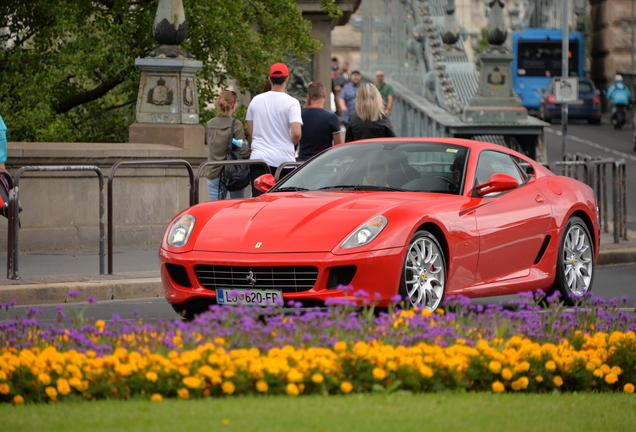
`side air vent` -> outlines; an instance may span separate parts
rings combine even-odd
[[[534,262],[535,265],[539,263],[543,257],[546,251],[551,239],[551,236],[546,236],[537,256]]]

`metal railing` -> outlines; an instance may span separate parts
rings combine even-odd
[[[0,170],[0,175],[6,179],[8,184],[8,188],[7,215],[8,222],[7,229],[7,278],[10,279],[13,274],[13,246],[14,242],[13,237],[14,236],[13,223],[14,216],[13,207],[17,201],[12,197],[15,193],[14,188],[14,183],[13,178],[9,172],[5,170]],[[2,184],[0,187],[4,187]]]
[[[99,248],[99,258],[100,274],[104,274],[104,178],[102,172],[99,167],[91,165],[83,166],[28,166],[22,167],[17,171],[13,181],[13,185],[9,192],[9,210],[10,214],[9,221],[8,254],[7,261],[7,277],[10,279],[19,279],[18,273],[19,251],[19,181],[23,173],[29,171],[93,171],[97,173],[99,181],[99,227],[100,231]]]
[[[244,159],[246,160],[233,160],[211,161],[206,162],[202,164],[198,167],[194,176],[193,187],[193,205],[198,204],[199,202],[199,182],[205,168],[212,166],[238,165],[242,164],[251,165],[260,165],[264,166],[267,173],[272,173],[267,163],[263,160],[258,159],[250,160]]]
[[[127,165],[150,165],[154,166],[161,165],[184,165],[188,172],[189,176],[189,206],[196,205],[195,194],[194,196],[195,189],[194,174],[192,166],[188,161],[181,159],[175,159],[173,160],[157,160],[135,161],[124,161],[118,162],[111,167],[108,178],[108,274],[113,274],[113,237],[114,233],[113,208],[113,190],[112,185],[115,173],[120,166]]]
[[[616,160],[609,158],[595,158],[585,155],[579,154],[575,155],[565,155],[568,160],[555,162],[550,165],[551,170],[555,173],[557,168],[561,167],[562,175],[577,179],[585,183],[593,189],[596,197],[602,231],[609,234],[609,222],[610,204],[608,200],[610,183],[608,176],[608,171],[610,167],[612,172],[611,185],[611,205],[613,224],[613,233],[614,243],[619,243],[621,239],[628,240],[627,228],[626,181],[626,166],[624,160]]]

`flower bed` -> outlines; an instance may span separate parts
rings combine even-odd
[[[85,322],[81,313],[70,326],[38,323],[36,309],[10,322],[0,324],[0,401],[12,403],[58,401],[80,398],[93,399],[142,397],[157,401],[167,397],[190,398],[252,394],[334,394],[356,392],[405,390],[416,392],[460,389],[499,392],[595,391],[621,391],[633,394],[636,381],[636,315],[619,309],[617,303],[586,299],[583,305],[566,310],[553,298],[548,307],[537,307],[532,296],[526,296],[511,310],[498,306],[484,307],[470,305],[466,299],[450,298],[442,311],[413,310],[378,313],[371,307],[358,309],[344,304],[324,310],[300,311],[284,314],[252,308],[215,307],[192,322],[160,321],[152,325],[140,319]]]

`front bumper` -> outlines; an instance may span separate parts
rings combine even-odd
[[[184,253],[174,253],[161,249],[159,253],[162,280],[166,300],[171,304],[184,304],[194,301],[207,301],[211,304],[216,303],[215,287],[206,282],[207,288],[200,281],[194,266],[201,265],[230,266],[244,268],[246,276],[251,269],[265,267],[292,266],[314,266],[318,270],[315,282],[311,288],[300,292],[283,292],[283,299],[305,302],[309,304],[320,304],[327,300],[336,298],[361,303],[366,298],[380,306],[388,306],[398,291],[404,260],[405,246],[381,250],[340,255],[336,255],[330,252],[322,253],[301,253],[255,254],[192,251]],[[355,266],[355,273],[348,286],[353,288],[343,289],[342,285],[335,285],[331,276],[333,270],[344,266]],[[230,287],[254,290],[263,289],[257,283],[252,287],[245,278],[245,285]],[[369,294],[363,298],[354,294],[361,290]],[[283,288],[268,285],[267,289]],[[228,288],[226,285],[217,288]]]

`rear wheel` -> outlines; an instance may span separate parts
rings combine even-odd
[[[594,275],[594,254],[592,238],[588,229],[583,220],[578,217],[572,217],[568,221],[563,232],[559,249],[559,255],[557,259],[556,272],[556,278],[550,294],[559,291],[565,304],[570,305],[574,303],[570,296],[580,296],[588,292],[592,286]]]
[[[423,230],[415,233],[410,242],[406,254],[399,291],[407,307],[423,307],[433,311],[438,308],[444,296],[445,290],[445,282],[447,271],[445,256],[439,242],[434,235],[427,231]]]

